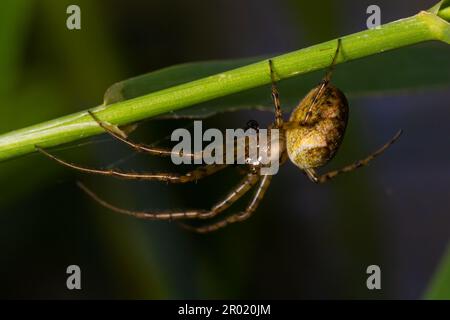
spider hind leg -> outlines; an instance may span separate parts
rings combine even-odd
[[[209,219],[214,217],[228,208],[250,190],[259,180],[259,176],[254,174],[248,174],[245,178],[240,181],[225,197],[212,206],[210,210],[189,210],[158,212],[142,211],[138,211],[121,208],[106,201],[100,197],[81,182],[77,182],[77,185],[90,197],[104,207],[115,212],[135,217],[140,219],[151,220],[169,220],[192,219],[198,218],[199,219]]]
[[[347,173],[364,166],[368,165],[370,161],[371,161],[377,157],[385,151],[394,143],[399,139],[402,133],[402,130],[399,130],[391,140],[390,140],[380,148],[365,158],[361,160],[356,161],[353,163],[343,167],[343,168],[331,171],[324,174],[318,175],[316,171],[312,168],[304,170],[308,177],[312,182],[319,183],[323,183],[333,178],[342,173]]]
[[[264,175],[261,179],[250,201],[244,211],[230,215],[214,223],[201,226],[198,227],[189,225],[182,223],[179,224],[187,230],[203,234],[206,233],[212,232],[225,227],[232,223],[241,222],[248,219],[255,211],[259,205],[265,194],[270,184],[272,176],[268,175]]]

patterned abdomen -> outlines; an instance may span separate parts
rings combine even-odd
[[[315,106],[307,117],[308,111],[316,94],[320,87],[320,85],[310,91],[306,96],[294,110],[291,115],[290,120],[290,124],[286,130],[286,139],[288,155],[292,162],[302,169],[319,167],[324,165],[333,158],[342,141],[345,131],[348,119],[348,103],[344,94],[339,89],[329,84],[325,87],[324,92],[317,102]]]

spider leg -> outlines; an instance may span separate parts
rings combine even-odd
[[[230,215],[224,219],[212,224],[198,227],[189,226],[184,224],[181,225],[187,229],[199,233],[206,233],[218,230],[230,224],[243,221],[249,218],[254,212],[260,203],[264,196],[270,184],[272,176],[268,175],[264,175],[261,179],[257,188],[251,200],[244,211],[237,214]]]
[[[175,183],[184,183],[198,180],[205,177],[214,174],[228,166],[225,164],[219,164],[207,165],[199,167],[190,172],[184,174],[166,173],[132,173],[109,169],[101,170],[103,169],[96,169],[85,167],[65,161],[53,155],[41,148],[36,146],[36,150],[53,160],[63,165],[82,172],[101,175],[110,176],[126,179],[145,180],[151,180]]]
[[[229,207],[247,192],[259,179],[258,175],[249,173],[228,195],[216,204],[209,210],[192,210],[176,211],[158,212],[136,211],[121,208],[111,204],[98,196],[92,191],[80,182],[77,182],[77,185],[90,196],[90,197],[101,205],[113,211],[141,219],[152,220],[168,220],[191,219],[197,218],[202,219],[212,218]]]
[[[338,56],[341,48],[342,42],[343,41],[339,38],[335,53],[331,64],[327,71],[327,72],[324,78],[324,81],[329,82],[331,81],[331,77],[335,67],[337,59]]]
[[[279,93],[276,82],[274,69],[272,60],[269,60],[269,66],[271,79],[272,87],[272,98],[274,102],[275,110],[275,126],[276,128],[280,128],[283,124],[283,120],[281,106],[279,95]]]
[[[399,130],[394,137],[379,149],[374,152],[367,157],[361,160],[355,162],[340,169],[328,172],[319,176],[313,168],[305,169],[305,172],[310,180],[316,183],[323,183],[333,178],[339,174],[349,172],[361,167],[365,166],[372,160],[378,156],[382,153],[395,142],[398,140],[402,133],[402,130]]]
[[[331,78],[336,62],[338,56],[340,51],[341,43],[341,39],[338,39],[338,43],[337,46],[332,62],[325,75],[319,87],[305,116],[305,119],[301,122],[302,124],[306,123],[311,115],[314,108],[325,91],[326,87],[327,87],[331,80]]]
[[[143,152],[158,156],[172,156],[170,155],[184,156],[194,158],[196,154],[186,153],[182,154],[175,152],[170,149],[166,148],[156,147],[149,146],[144,144],[136,143],[128,139],[127,134],[118,127],[116,126],[101,120],[91,111],[88,111],[89,115],[96,121],[99,126],[103,128],[106,132],[114,138],[124,143],[139,152]],[[201,153],[196,156],[201,157]]]

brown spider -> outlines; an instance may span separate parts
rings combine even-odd
[[[351,171],[367,164],[373,159],[384,151],[400,137],[401,130],[387,143],[369,156],[337,170],[320,175],[316,172],[316,168],[323,166],[331,160],[342,142],[348,120],[348,103],[344,94],[330,83],[332,74],[341,46],[340,38],[330,66],[325,76],[318,86],[312,89],[293,111],[290,118],[286,123],[283,119],[279,95],[276,83],[273,62],[268,60],[272,86],[272,98],[274,102],[275,121],[270,127],[279,130],[279,163],[283,164],[288,158],[306,174],[310,180],[316,183],[322,183],[342,173]],[[90,197],[105,207],[117,212],[143,219],[157,220],[210,219],[223,212],[250,190],[256,186],[254,194],[244,211],[230,215],[214,223],[197,227],[184,225],[188,229],[201,233],[213,231],[233,223],[245,220],[251,216],[258,206],[267,190],[272,179],[272,175],[262,175],[260,171],[263,164],[245,164],[245,177],[223,198],[208,210],[197,210],[154,212],[134,211],[117,207],[102,199],[80,182],[78,184]],[[61,160],[43,149],[36,146],[38,151],[61,164],[83,172],[136,180],[154,180],[175,183],[185,183],[195,181],[215,173],[227,167],[227,164],[215,164],[201,166],[192,171],[185,174],[165,173],[130,173],[114,170],[91,169]],[[149,146],[132,142],[122,130],[97,118],[93,113],[89,112],[95,121],[110,135],[138,151],[159,156],[171,156],[175,152],[169,149]],[[182,154],[184,156],[193,158],[196,154]]]

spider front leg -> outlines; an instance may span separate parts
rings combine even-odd
[[[127,134],[118,127],[116,126],[101,120],[91,111],[88,111],[89,115],[96,121],[98,125],[104,129],[106,133],[110,135],[114,138],[139,152],[142,152],[158,156],[170,156],[172,155],[181,156],[179,153],[176,153],[170,149],[158,147],[154,147],[147,145],[133,142],[129,139]],[[183,156],[190,157],[193,159],[196,155],[191,153],[186,153],[182,155]],[[201,158],[201,154],[198,154],[197,157]]]
[[[247,175],[229,194],[216,204],[209,210],[193,210],[177,211],[159,212],[137,211],[130,210],[118,207],[104,200],[98,196],[92,191],[80,182],[77,183],[80,188],[87,193],[90,197],[101,205],[113,211],[123,214],[132,216],[140,219],[153,220],[168,220],[191,219],[205,219],[212,218],[228,208],[256,184],[259,179],[258,174],[248,173]]]
[[[187,229],[199,233],[207,233],[212,232],[225,227],[230,224],[243,221],[249,218],[254,212],[257,208],[264,196],[270,184],[272,177],[271,175],[264,175],[261,179],[259,184],[251,200],[244,211],[237,214],[233,214],[229,216],[224,219],[212,224],[198,227],[189,226],[184,224],[181,225]]]
[[[63,160],[51,154],[47,151],[39,147],[35,146],[36,150],[51,159],[65,166],[81,172],[107,176],[112,176],[118,178],[134,180],[160,181],[174,183],[185,183],[195,181],[213,174],[227,167],[227,164],[218,164],[201,166],[185,174],[165,173],[136,173],[124,172],[112,169],[95,169],[82,166]]]
[[[399,130],[394,137],[379,149],[365,158],[357,161],[340,169],[331,171],[322,175],[318,175],[314,168],[310,168],[304,170],[308,177],[312,182],[319,183],[323,183],[333,178],[342,173],[349,172],[361,167],[368,165],[369,162],[381,154],[389,147],[398,140],[402,133],[402,130]]]

